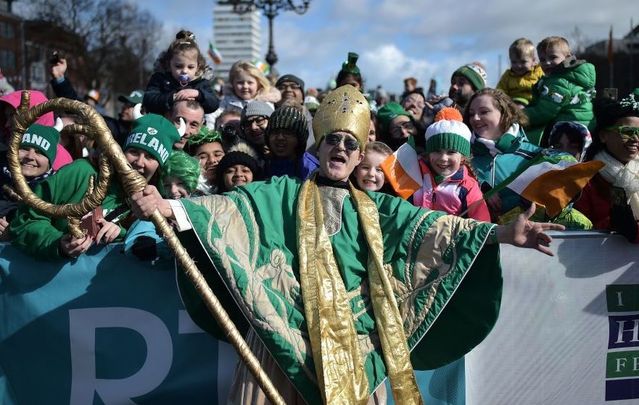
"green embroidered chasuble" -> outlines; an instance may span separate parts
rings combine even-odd
[[[181,238],[216,293],[241,329],[250,324],[280,367],[308,404],[321,403],[306,324],[297,266],[298,233],[297,202],[302,183],[286,176],[264,182],[255,182],[228,194],[181,200],[194,231],[182,233]],[[385,268],[390,274],[415,370],[435,368],[459,358],[484,339],[498,318],[502,284],[498,245],[484,245],[493,225],[460,218],[418,208],[401,199],[379,193],[368,193],[378,210],[384,245],[383,259]],[[359,340],[359,348],[365,359],[365,369],[370,393],[386,379],[386,370],[375,325],[375,316],[369,299],[367,274],[368,248],[349,189],[320,186],[324,222],[346,290]],[[214,321],[188,281],[180,277],[180,289],[187,309],[196,322],[206,330],[221,337]]]

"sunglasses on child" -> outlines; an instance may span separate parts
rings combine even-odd
[[[623,142],[629,142],[633,140],[639,140],[639,127],[625,126],[613,126],[605,129],[616,132],[620,135]]]
[[[325,140],[326,144],[333,146],[339,145],[341,141],[344,140],[344,146],[346,150],[351,151],[355,151],[359,149],[359,142],[355,139],[351,137],[345,135],[337,134],[332,133],[325,136]]]

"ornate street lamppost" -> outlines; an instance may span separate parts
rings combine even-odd
[[[262,10],[263,14],[268,18],[269,24],[269,45],[267,54],[265,60],[273,70],[273,65],[277,62],[278,58],[275,52],[273,40],[273,21],[280,11],[293,11],[301,16],[308,10],[311,0],[302,0],[299,2],[295,0],[219,0],[217,4],[226,5],[232,5],[234,13],[243,14],[248,13],[257,9]]]

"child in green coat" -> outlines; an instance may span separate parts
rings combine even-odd
[[[592,101],[595,91],[596,74],[594,65],[583,60],[579,60],[572,54],[568,42],[565,38],[553,36],[543,39],[538,48],[540,62],[545,74],[537,83],[533,91],[533,99],[530,105],[524,109],[529,121],[528,138],[534,144],[539,145],[542,134],[546,128],[551,128],[554,123],[560,121],[572,121],[580,123],[592,130],[594,123]]]

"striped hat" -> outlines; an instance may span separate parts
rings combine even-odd
[[[439,112],[436,117],[436,122],[430,125],[426,131],[425,138],[426,143],[424,152],[428,153],[443,149],[456,151],[467,157],[470,157],[470,147],[471,131],[462,121],[462,117],[458,110],[450,107],[446,107]]]

